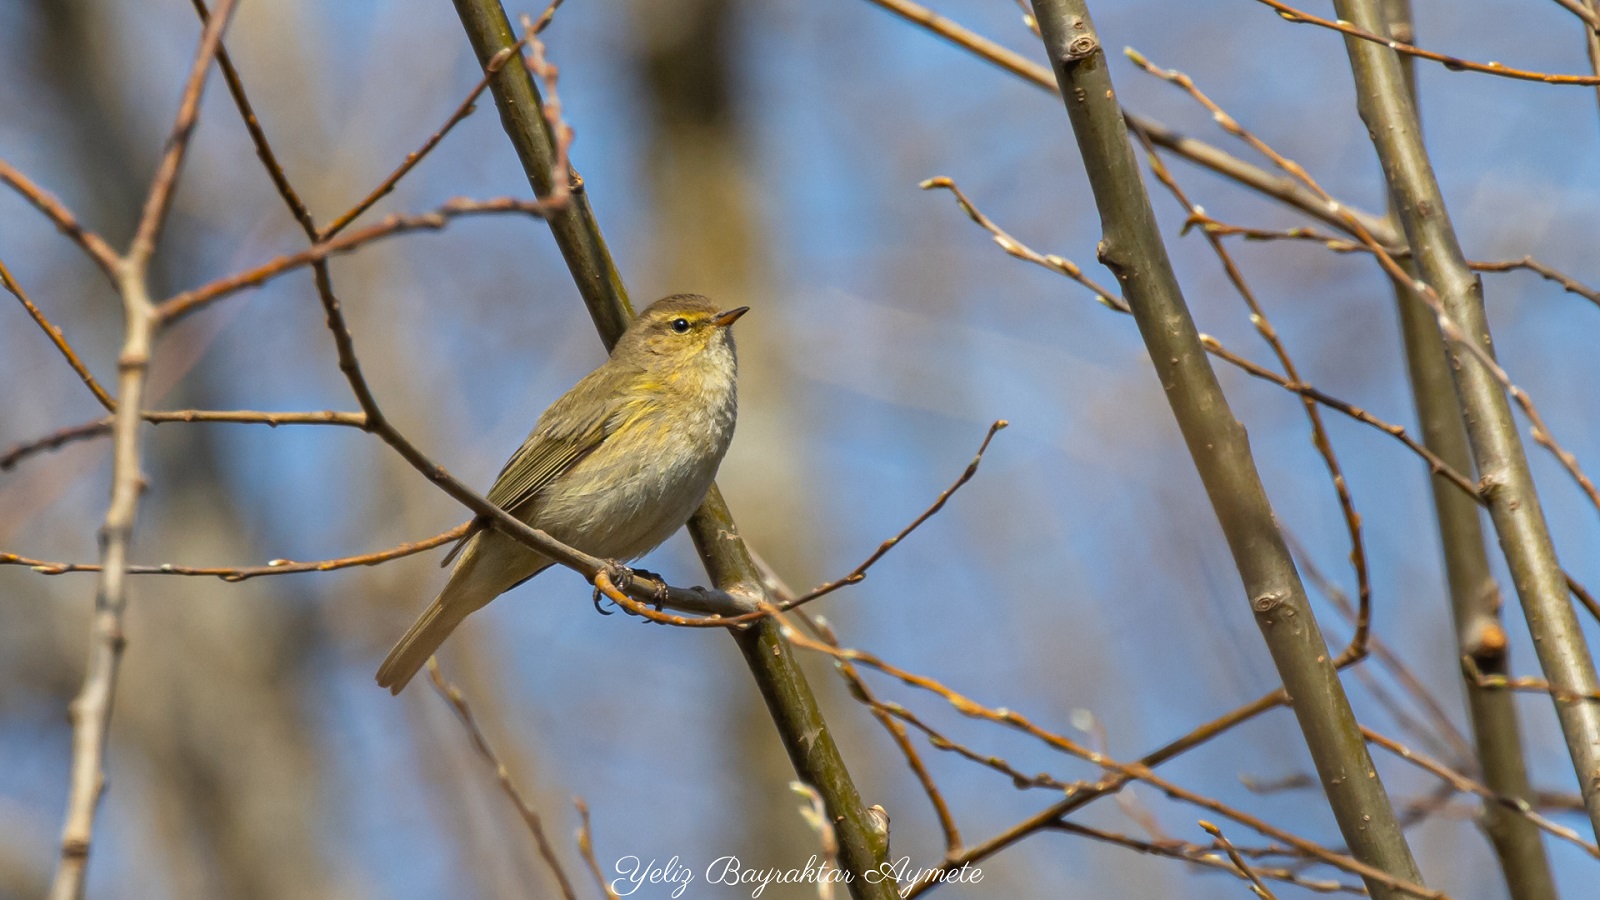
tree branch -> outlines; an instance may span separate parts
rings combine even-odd
[[[1033,5],[1103,221],[1100,258],[1118,277],[1226,537],[1258,623],[1289,696],[1340,829],[1356,858],[1400,881],[1422,881],[1370,757],[1258,475],[1242,426],[1234,419],[1208,360],[1166,254],[1107,69],[1107,58],[1083,0],[1034,0]],[[1374,898],[1394,898],[1393,884],[1363,875]]]
[[[773,620],[764,619],[732,633],[757,682],[799,778],[821,793],[837,832],[841,867],[855,874],[849,888],[857,899],[898,897],[894,878],[866,879],[863,873],[880,868],[887,854],[887,834],[877,829],[853,782],[807,682]],[[579,180],[571,178],[569,201],[546,218],[602,340],[609,349],[627,325],[632,313],[627,294]],[[538,197],[546,197],[561,187],[553,178],[562,149],[561,135],[553,134],[539,93],[525,67],[504,67],[490,79],[505,130]],[[764,606],[773,601],[715,485],[688,527],[714,585],[760,597]],[[455,0],[456,9],[481,64],[487,64],[517,40],[498,0]]]
[[[1468,434],[1493,521],[1525,611],[1542,668],[1552,685],[1564,691],[1590,695],[1600,689],[1600,682],[1574,612],[1506,394],[1503,372],[1493,358],[1481,284],[1466,264],[1420,134],[1418,121],[1397,55],[1385,46],[1348,35],[1346,45],[1355,79],[1358,107],[1367,125],[1424,283],[1417,291],[1418,299],[1435,292],[1440,328],[1460,331],[1449,345],[1452,368]],[[1600,704],[1557,699],[1555,705],[1592,825],[1600,835]],[[1335,0],[1338,15],[1362,31],[1383,30],[1385,21],[1376,0]]]

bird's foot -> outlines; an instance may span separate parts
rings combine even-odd
[[[645,569],[636,568],[632,570],[636,578],[655,582],[655,588],[652,594],[652,605],[657,612],[661,612],[670,596],[668,587],[665,578],[659,574]]]
[[[612,584],[620,591],[626,592],[634,581],[636,572],[618,560],[612,559],[606,559],[603,564],[604,570]]]

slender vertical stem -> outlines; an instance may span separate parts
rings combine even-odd
[[[823,797],[839,842],[839,864],[853,875],[848,887],[855,899],[899,897],[894,878],[882,877],[889,837],[873,823],[823,718],[814,695],[776,621],[767,618],[733,633],[799,777]],[[604,343],[610,348],[632,317],[626,291],[583,190],[581,180],[574,176],[569,202],[546,218]],[[506,65],[492,76],[490,86],[507,133],[537,194],[544,198],[556,188],[549,178],[557,155],[538,91],[524,66]],[[688,526],[714,585],[773,601],[715,485]],[[498,0],[453,0],[480,62],[485,65],[517,40]]]
[[[1259,477],[1243,427],[1234,418],[1211,367],[1162,242],[1107,69],[1107,58],[1083,0],[1033,0],[1033,7],[1081,152],[1103,224],[1099,258],[1118,278],[1225,535],[1264,638],[1281,676],[1342,835],[1356,858],[1399,879],[1420,883],[1421,877],[1373,764]],[[1391,900],[1397,892],[1371,878],[1366,884],[1373,897]]]
[[[136,230],[126,254],[115,259],[112,272],[124,311],[124,338],[118,359],[118,388],[112,418],[113,453],[111,495],[101,534],[101,569],[97,587],[88,659],[83,685],[68,709],[73,728],[67,809],[62,833],[59,862],[51,888],[50,900],[80,900],[84,894],[95,817],[106,786],[105,757],[124,641],[123,616],[126,605],[127,558],[144,484],[139,438],[151,351],[160,320],[149,292],[148,268],[172,200],[195,124],[206,74],[236,3],[222,0],[217,14],[204,28],[182,93],[174,123],[152,181]]]
[[[1470,443],[1492,519],[1527,619],[1544,674],[1555,690],[1552,697],[1592,825],[1600,835],[1600,703],[1578,698],[1600,690],[1600,681],[1570,601],[1566,579],[1560,567],[1506,393],[1494,373],[1465,346],[1451,342],[1448,351]],[[1479,278],[1467,266],[1427,154],[1397,54],[1383,45],[1346,37],[1346,45],[1356,84],[1357,102],[1384,171],[1396,209],[1424,281],[1438,294],[1445,314],[1488,355],[1493,351]],[[1339,17],[1366,31],[1386,27],[1378,0],[1334,0]]]
[[[1500,616],[1500,592],[1489,567],[1478,503],[1443,478],[1434,474],[1430,480],[1460,654],[1471,658],[1482,672],[1503,677],[1509,674],[1508,644]],[[1431,311],[1403,285],[1393,283],[1403,335],[1407,364],[1424,445],[1457,471],[1471,472],[1472,459],[1440,330]],[[1495,793],[1530,800],[1533,795],[1526,770],[1514,697],[1510,692],[1493,690],[1464,678],[1473,737],[1485,784]],[[1557,894],[1541,836],[1533,823],[1498,804],[1485,804],[1483,826],[1494,847],[1512,900],[1554,900]],[[1385,16],[1392,38],[1414,44],[1410,0],[1385,0]],[[1413,59],[1401,60],[1412,102],[1416,102]],[[1388,218],[1396,231],[1400,229],[1392,207]]]

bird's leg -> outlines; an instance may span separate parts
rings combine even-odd
[[[635,571],[616,559],[606,559],[603,563],[606,574],[618,591],[626,592],[633,582],[635,577]]]
[[[635,577],[656,582],[652,597],[654,609],[659,612],[663,610],[666,603],[670,598],[666,579],[658,573],[640,568],[635,568],[631,571]]]
[[[640,579],[654,582],[654,590],[652,594],[652,604],[655,610],[661,612],[670,597],[666,579],[657,573],[641,568],[630,568],[615,560],[607,559],[606,564],[607,574],[619,591],[625,591]]]

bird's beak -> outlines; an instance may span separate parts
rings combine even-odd
[[[750,310],[748,306],[742,306],[722,312],[713,317],[712,322],[717,326],[725,328],[730,326],[746,313]]]

